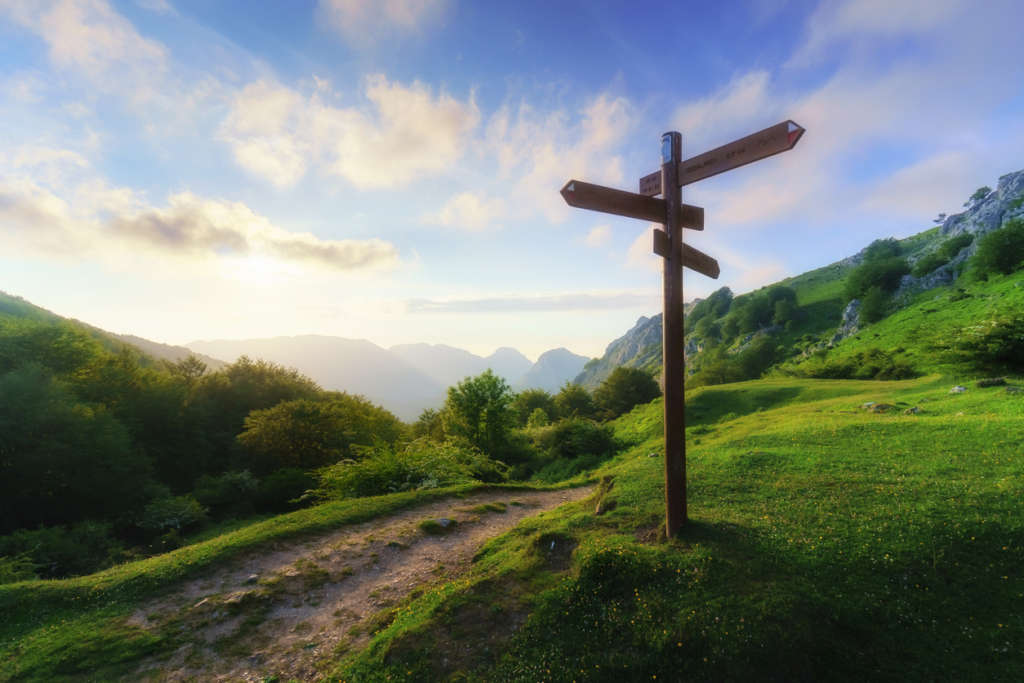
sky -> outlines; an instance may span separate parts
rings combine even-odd
[[[730,2],[577,0],[0,0],[0,290],[107,330],[167,343],[316,334],[366,339],[384,347],[402,343],[442,343],[485,355],[507,345],[532,357],[558,346],[593,358],[643,317],[661,311],[661,259],[651,252],[651,223],[569,208],[558,193],[570,178],[636,192],[638,178],[658,170],[661,133],[680,131],[685,159],[791,118],[807,131],[794,150],[682,188],[684,202],[705,208],[705,231],[687,231],[685,241],[720,261],[719,280],[686,272],[684,298],[704,297],[723,285],[739,294],[845,258],[879,237],[906,237],[931,228],[938,213],[957,213],[974,190],[1024,166],[1024,3],[1014,0],[744,0]]]

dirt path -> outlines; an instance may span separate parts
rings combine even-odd
[[[333,654],[364,645],[369,639],[367,626],[375,614],[429,584],[454,577],[466,569],[477,549],[487,540],[511,528],[525,518],[589,496],[594,487],[537,492],[485,491],[461,499],[451,498],[335,532],[301,544],[279,544],[269,551],[237,557],[230,564],[182,585],[175,593],[136,611],[128,622],[150,631],[179,631],[189,641],[168,659],[149,661],[125,680],[177,681],[257,682],[274,673],[284,680],[316,681],[323,676],[316,666]],[[454,521],[438,535],[426,534],[418,525],[425,520]]]

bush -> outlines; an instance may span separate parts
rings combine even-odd
[[[992,317],[975,324],[953,328],[947,336],[936,341],[934,345],[946,360],[965,371],[989,376],[1024,373],[1024,312],[1012,306],[1007,306],[996,311]]]
[[[872,261],[865,261],[851,272],[844,287],[844,296],[847,303],[855,299],[862,299],[870,288],[877,287],[886,292],[892,292],[897,289],[903,276],[910,273],[910,269],[905,258],[894,256]]]
[[[657,382],[644,370],[619,366],[613,370],[609,377],[594,391],[594,398],[599,416],[605,420],[614,419],[632,410],[635,406],[648,403],[661,396],[661,390]]]
[[[828,358],[827,350],[816,353],[808,360],[795,366],[789,366],[783,369],[786,373],[800,377],[818,379],[865,379],[893,381],[914,378],[921,375],[911,363],[901,358],[897,358],[894,353],[877,348],[871,348],[840,358]]]
[[[997,273],[1009,274],[1020,268],[1024,260],[1024,219],[1019,217],[1010,220],[1001,228],[988,233],[980,239],[976,252],[973,258],[973,263],[980,275],[985,276]]]
[[[581,385],[566,381],[554,399],[556,414],[564,418],[578,417],[583,418],[589,418],[595,415],[596,408],[593,397],[589,391]]]
[[[360,498],[414,490],[439,488],[474,482],[474,474],[490,478],[501,478],[506,468],[502,463],[492,461],[475,449],[453,443],[437,444],[413,441],[405,450],[397,450],[390,447],[381,447],[361,461],[343,461],[319,471],[320,486],[316,493],[319,498],[329,499]]]
[[[949,259],[944,257],[937,252],[933,252],[924,256],[916,262],[911,272],[912,275],[917,278],[923,277],[933,272],[938,268],[948,263]]]
[[[546,429],[537,431],[535,441],[538,447],[551,456],[564,459],[570,459],[592,454],[603,456],[612,455],[620,446],[614,437],[614,433],[610,426],[600,425],[587,419],[565,419]]]
[[[170,529],[180,531],[184,529],[197,526],[208,521],[207,510],[190,494],[182,496],[161,498],[154,501],[146,506],[136,523],[140,528],[160,531]]]
[[[971,245],[974,240],[974,235],[966,232],[951,238],[942,244],[936,252],[942,257],[951,260],[957,256],[963,249]]]
[[[283,513],[299,509],[310,504],[311,499],[300,500],[310,491],[316,488],[317,482],[316,476],[309,472],[293,468],[286,468],[274,471],[265,477],[261,482],[254,501],[257,511],[264,512]]]
[[[19,556],[10,558],[4,557],[0,557],[0,585],[36,579],[38,578],[34,570],[34,563],[24,554]]]
[[[865,294],[861,302],[861,306],[859,310],[859,324],[864,325],[874,323],[884,318],[887,312],[891,296],[880,287],[870,287]]]
[[[253,501],[259,488],[259,480],[248,471],[238,472],[226,472],[218,477],[203,475],[197,482],[194,496],[198,503],[209,509],[216,515],[249,516],[253,511]]]
[[[0,557],[24,558],[30,560],[39,576],[43,578],[56,578],[89,574],[104,568],[111,563],[110,557],[120,549],[120,544],[111,536],[111,524],[89,521],[83,521],[68,529],[62,526],[52,527],[41,527],[33,531],[19,529],[10,535],[0,538]],[[20,565],[23,573],[23,560]]]

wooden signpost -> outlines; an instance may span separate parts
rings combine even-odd
[[[665,229],[654,229],[654,253],[664,258],[663,277],[663,342],[666,532],[671,538],[685,525],[687,520],[684,403],[685,364],[684,359],[683,266],[717,280],[721,269],[715,259],[683,243],[682,228],[704,230],[704,209],[681,203],[681,187],[792,149],[803,135],[804,129],[790,120],[692,158],[681,161],[681,136],[677,131],[662,135],[661,170],[639,179],[639,194],[571,180],[560,191],[569,206],[661,223]]]

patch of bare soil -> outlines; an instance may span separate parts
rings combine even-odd
[[[234,558],[232,562],[182,585],[177,591],[134,612],[129,623],[155,633],[179,635],[186,643],[169,657],[149,660],[125,681],[164,681],[258,682],[275,673],[282,680],[316,681],[324,676],[322,671],[335,656],[367,644],[376,614],[437,580],[448,580],[464,571],[482,544],[528,517],[589,496],[594,487],[567,490],[535,492],[483,491],[461,499],[451,498],[338,531],[300,544],[279,544],[273,549]],[[439,522],[425,531],[420,524],[428,520]]]

